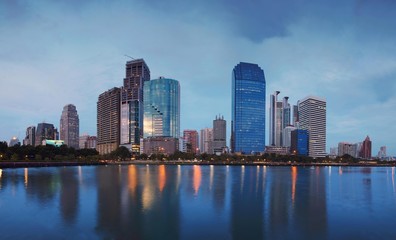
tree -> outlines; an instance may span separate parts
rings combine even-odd
[[[111,157],[112,156],[117,159],[119,159],[123,161],[127,159],[130,159],[131,157],[131,152],[128,150],[129,149],[123,146],[121,146],[119,147],[111,153]]]

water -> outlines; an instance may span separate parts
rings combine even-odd
[[[6,239],[396,239],[396,201],[395,168],[345,167],[298,167],[216,166],[165,166],[124,165],[118,166],[68,167],[49,168],[3,169],[0,173],[0,239]]]

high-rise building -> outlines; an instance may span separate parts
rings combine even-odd
[[[277,101],[277,97],[280,92],[281,91],[277,91],[270,95],[270,128],[270,133],[269,137],[271,146],[283,146],[287,147],[291,145],[289,139],[285,142],[283,130],[288,126],[290,126],[291,112],[291,108],[288,102],[289,97],[284,97],[282,101]]]
[[[309,152],[309,134],[307,130],[298,129],[291,131],[291,144],[290,153],[296,155],[304,156],[308,156]]]
[[[101,154],[106,154],[111,152],[117,149],[120,144],[120,88],[113,88],[99,95],[97,105],[97,151]]]
[[[290,124],[291,114],[291,108],[289,103],[288,102],[289,97],[285,97],[283,98],[282,107],[282,132],[286,127],[292,125]],[[283,137],[282,140],[282,145],[285,146],[285,143]]]
[[[364,159],[371,159],[372,155],[372,143],[368,135],[364,141],[363,140],[362,146],[360,152],[360,157]]]
[[[35,146],[43,145],[42,144],[43,140],[56,140],[57,130],[55,129],[53,124],[45,123],[39,123],[36,129],[35,140]]]
[[[378,158],[381,159],[385,159],[387,157],[386,150],[386,146],[382,146],[381,145],[380,150],[378,153]]]
[[[283,129],[283,137],[282,135],[283,143],[283,147],[289,147],[290,149],[291,143],[291,132],[295,130],[296,130],[296,128],[292,126],[288,126]]]
[[[344,156],[346,154],[350,156],[355,157],[357,156],[357,144],[354,144],[346,142],[340,142],[338,145],[338,156]]]
[[[265,128],[266,84],[264,72],[257,64],[247,63],[242,62],[235,66],[232,73],[232,110],[231,133],[231,152],[238,153],[251,154],[264,152],[265,148]]]
[[[299,116],[299,121],[300,129],[308,130],[309,138],[309,156],[314,158],[326,156],[326,100],[321,98],[312,96],[308,96],[298,102]]]
[[[184,130],[183,133],[184,142],[186,146],[186,151],[187,153],[191,153],[198,154],[199,152],[199,147],[198,145],[199,141],[198,132],[195,130]]]
[[[205,128],[200,130],[200,152],[203,153],[213,154],[213,128]]]
[[[79,148],[82,149],[95,149],[97,145],[97,137],[95,136],[91,136],[87,134],[85,134],[79,137]]]
[[[34,126],[29,126],[26,131],[26,135],[24,140],[23,141],[23,145],[28,145],[35,146],[35,141],[36,127]]]
[[[298,105],[293,105],[293,121],[292,123],[294,127],[299,128],[299,127],[298,120],[299,122],[298,113]]]
[[[144,87],[144,138],[151,137],[157,137],[161,136],[168,137],[179,138],[180,130],[180,86],[177,80],[162,77],[145,82]]]
[[[223,116],[216,116],[216,120],[213,120],[213,153],[219,155],[225,152],[227,147],[226,144],[226,121]]]
[[[144,98],[143,87],[145,83],[150,80],[150,70],[143,59],[135,59],[126,63],[126,76],[123,82],[123,86],[121,89],[120,119],[121,123],[120,130],[120,144],[132,149],[133,152],[140,152],[140,140],[143,136],[143,117],[144,113],[143,108],[143,100]]]
[[[69,105],[64,106],[60,120],[60,139],[65,141],[63,142],[70,147],[77,149],[79,148],[79,117],[77,113],[76,107],[72,104],[67,104]]]

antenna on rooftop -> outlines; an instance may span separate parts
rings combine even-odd
[[[128,55],[124,54],[124,56],[125,56],[132,59],[133,60],[134,60],[136,59]]]

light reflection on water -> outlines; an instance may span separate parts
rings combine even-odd
[[[33,239],[56,238],[90,239],[94,238],[105,239],[339,239],[361,239],[396,238],[396,231],[393,225],[394,214],[396,207],[395,168],[345,167],[311,167],[223,166],[118,165],[112,166],[9,169],[0,170],[0,231],[4,238],[18,239],[25,238]]]

